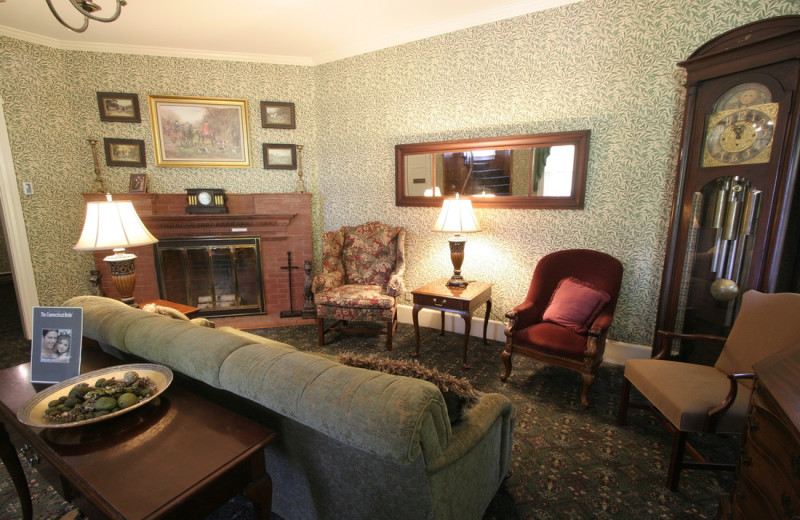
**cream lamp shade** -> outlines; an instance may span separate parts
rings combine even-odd
[[[452,199],[445,199],[437,221],[434,227],[435,231],[451,232],[456,234],[481,231],[473,211],[471,200],[467,199],[462,199],[457,195]]]
[[[135,286],[135,263],[136,255],[124,253],[125,248],[152,244],[159,241],[145,227],[135,210],[131,201],[112,201],[110,195],[107,195],[108,201],[87,201],[84,225],[80,238],[72,249],[79,251],[90,251],[112,249],[115,254],[105,257],[111,272],[114,283],[121,296],[121,300],[129,305],[136,307],[133,291]]]
[[[467,233],[481,231],[473,210],[471,200],[460,198],[457,193],[455,198],[444,200],[441,212],[434,226],[433,230],[454,233],[449,239],[451,258],[454,269],[454,274],[445,285],[459,287],[466,287],[468,283],[461,274],[461,267],[464,258],[465,238],[461,233]]]
[[[98,201],[96,202],[87,202],[85,220],[82,234],[73,249],[79,251],[89,251],[133,247],[151,244],[159,242],[145,227],[135,210],[131,201]]]

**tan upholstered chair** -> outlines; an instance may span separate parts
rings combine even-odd
[[[542,258],[536,265],[525,301],[506,314],[508,321],[505,328],[506,342],[502,357],[506,369],[500,380],[506,381],[512,369],[512,354],[520,354],[542,362],[578,371],[582,374],[581,405],[588,408],[588,391],[596,376],[597,370],[603,359],[607,334],[612,322],[623,275],[623,265],[615,258],[602,252],[585,249],[573,249],[551,253]]]
[[[788,293],[766,294],[749,290],[743,295],[739,313],[727,338],[715,338],[725,344],[714,367],[667,360],[672,339],[711,339],[715,336],[696,335],[659,332],[663,338],[662,349],[654,358],[630,360],[626,362],[618,418],[619,424],[625,424],[629,407],[651,409],[674,435],[672,452],[667,479],[668,489],[677,490],[681,468],[708,469],[733,469],[735,465],[708,462],[686,442],[689,432],[707,432],[723,434],[742,434],[752,385],[753,364],[789,346],[800,343],[800,294]],[[630,403],[630,386],[635,387],[650,403],[646,404]],[[684,455],[688,450],[699,462],[685,461]]]
[[[337,231],[327,232],[323,234],[323,250],[322,273],[314,278],[312,285],[317,313],[319,346],[324,345],[324,333],[331,330],[348,333],[387,334],[386,346],[389,351],[392,347],[392,339],[397,323],[396,297],[404,291],[404,279],[405,263],[404,255],[405,229],[373,221],[357,226],[346,226]],[[354,329],[349,327],[348,322],[386,322],[386,329],[379,332],[368,329]],[[325,328],[325,319],[337,320],[329,327]]]

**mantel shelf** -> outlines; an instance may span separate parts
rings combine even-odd
[[[148,228],[153,227],[160,228],[189,227],[222,227],[272,226],[287,227],[297,213],[276,213],[274,214],[198,214],[141,216],[142,220]]]

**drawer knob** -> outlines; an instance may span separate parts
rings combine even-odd
[[[440,302],[437,298],[433,298],[433,302],[435,306],[440,307],[441,307],[445,305],[447,301],[446,299],[442,299]]]

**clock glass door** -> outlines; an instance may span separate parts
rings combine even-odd
[[[692,194],[691,216],[683,266],[684,270],[680,278],[675,328],[685,332],[727,336],[738,309],[742,287],[747,287],[753,254],[753,248],[757,238],[757,225],[763,192],[745,178],[733,176],[715,179]],[[673,349],[701,364],[713,364],[720,349],[712,344],[697,345],[697,341],[676,341]]]

